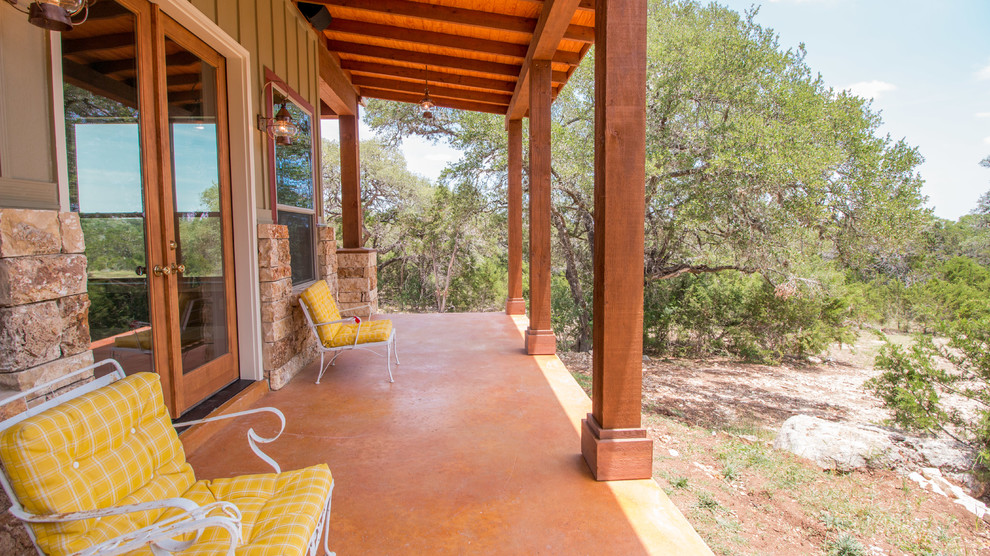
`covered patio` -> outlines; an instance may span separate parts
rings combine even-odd
[[[521,554],[710,554],[709,550],[653,479],[596,482],[578,450],[581,419],[591,410],[591,401],[555,355],[528,356],[522,346],[526,323],[524,317],[490,313],[390,315],[397,329],[401,365],[395,370],[395,383],[387,383],[383,359],[361,352],[346,353],[316,386],[317,364],[309,366],[282,389],[265,394],[254,406],[275,406],[287,415],[286,431],[268,450],[285,469],[327,462],[336,480],[329,546],[339,554],[455,554],[478,553]],[[263,416],[234,422],[188,456],[201,479],[265,471],[265,465],[249,451],[243,436],[250,426],[264,434],[276,425]]]

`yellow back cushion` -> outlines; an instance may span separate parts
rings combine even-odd
[[[6,430],[0,438],[0,458],[11,479],[12,486],[26,511],[36,514],[80,511],[180,496],[194,483],[195,479],[164,404],[158,375],[150,373],[138,373],[26,419]],[[33,525],[40,546],[48,554],[68,554],[128,531],[148,525],[158,519],[161,511],[146,512],[71,523]]]
[[[305,303],[311,317],[315,323],[336,321],[341,319],[341,315],[325,280],[320,280],[309,287],[300,294],[300,300]],[[329,347],[341,324],[318,325],[317,330],[321,343]]]

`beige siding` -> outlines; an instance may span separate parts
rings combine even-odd
[[[27,17],[5,2],[0,2],[0,207],[58,209],[58,192],[54,145],[54,128],[52,123],[51,78],[49,68],[49,41],[45,31],[28,23]]]
[[[194,5],[200,8],[226,32],[233,37],[250,52],[255,64],[252,70],[259,102],[259,113],[265,109],[262,105],[265,69],[270,69],[313,106],[319,107],[318,64],[318,50],[321,46],[317,34],[289,0],[217,0],[210,2],[202,0],[192,0]],[[264,135],[260,132],[255,135],[254,146],[259,155],[255,172],[258,181],[255,187],[260,219],[270,218],[271,209],[266,145]],[[314,123],[318,118],[318,114],[314,114]]]

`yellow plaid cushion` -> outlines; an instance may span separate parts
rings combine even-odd
[[[360,331],[358,334],[359,324],[341,324],[336,334],[331,338],[330,343],[323,342],[328,347],[339,347],[355,344],[355,336],[358,344],[379,342],[388,340],[393,328],[391,320],[383,319],[382,320],[366,321],[362,320],[360,324]]]
[[[236,550],[236,556],[302,556],[317,525],[332,484],[330,469],[324,464],[277,474],[246,475],[234,478],[198,481],[182,496],[202,506],[218,501],[232,502],[242,511],[242,543]],[[205,530],[198,542],[188,550],[175,554],[183,556],[203,556],[223,554],[229,545],[228,533],[220,527],[212,527]],[[150,548],[129,553],[129,556],[151,556]]]
[[[305,303],[311,317],[316,323],[337,321],[341,319],[341,315],[325,280],[320,280],[309,287],[300,294],[300,300]],[[336,334],[341,324],[330,324],[316,327],[321,342],[325,345],[330,345],[329,343]]]
[[[0,458],[10,477],[15,492],[28,512],[39,514],[88,510],[179,496],[191,487],[195,480],[164,405],[158,376],[150,373],[138,373],[29,418],[10,428],[0,438]],[[49,555],[60,555],[75,552],[123,533],[148,525],[159,518],[161,511],[145,512],[70,523],[32,525],[40,546]]]

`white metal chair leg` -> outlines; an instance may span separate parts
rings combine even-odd
[[[397,353],[397,347],[395,339],[395,334],[393,330],[392,343],[392,348],[395,359],[396,365],[400,364]]]
[[[394,341],[394,335],[392,340],[387,344],[387,352],[386,356],[387,362],[387,366],[389,377],[389,382],[394,384],[391,368],[391,360],[394,347],[393,345]]]

